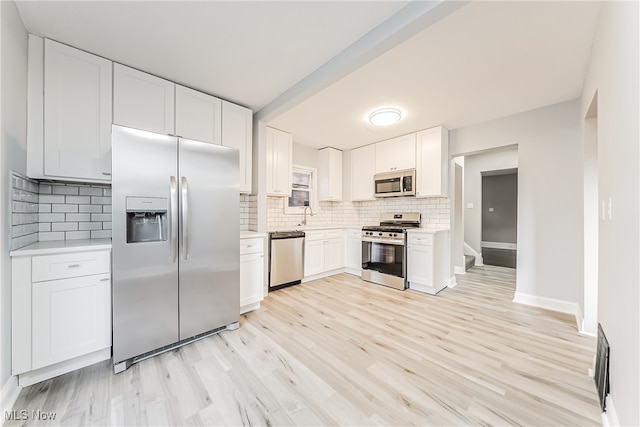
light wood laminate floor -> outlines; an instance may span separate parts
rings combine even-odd
[[[241,317],[241,329],[220,334],[137,364],[115,376],[109,361],[99,364],[23,389],[14,410],[56,412],[56,420],[38,423],[42,425],[345,425],[599,425],[601,421],[595,386],[587,371],[591,366],[595,345],[594,338],[578,336],[573,317],[513,303],[515,270],[488,266],[472,268],[466,275],[458,276],[458,286],[432,296],[409,290],[400,291],[364,282],[353,276],[343,274],[270,293],[260,309]],[[26,424],[39,424],[30,419]]]

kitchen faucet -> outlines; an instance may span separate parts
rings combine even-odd
[[[307,218],[306,213],[308,208],[310,212],[310,216],[314,216],[312,208],[309,206],[305,206],[303,211],[304,215],[303,221],[301,223],[302,226],[306,226],[307,224]]]

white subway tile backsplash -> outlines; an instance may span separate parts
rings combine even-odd
[[[112,222],[103,222],[102,224],[102,228],[105,230],[111,230],[112,228]]]
[[[65,220],[65,215],[67,214],[61,213],[42,213],[38,214],[38,222],[64,222]]]
[[[91,204],[100,204],[104,205],[111,204],[111,198],[109,197],[105,197],[91,196]]]
[[[93,196],[102,196],[103,194],[103,189],[101,188],[87,187],[80,187],[79,189],[79,193],[80,195]]]
[[[78,205],[66,204],[52,204],[51,207],[51,212],[56,213],[77,213],[78,211]]]
[[[78,187],[73,185],[54,185],[52,188],[52,193],[55,195],[78,195]]]
[[[416,198],[390,198],[371,201],[359,202],[320,202],[319,209],[314,211],[314,216],[307,216],[307,224],[311,226],[359,226],[378,224],[380,220],[380,214],[386,212],[421,212],[421,226],[427,228],[449,228],[449,200],[445,198],[422,199]],[[299,214],[289,215],[284,213],[284,199],[269,197],[267,201],[267,226],[269,230],[294,228],[302,221],[303,215]]]
[[[82,223],[78,223],[78,230],[84,231],[85,230],[100,230],[103,228],[101,222],[80,222]]]
[[[51,228],[52,224],[50,223],[38,223],[38,231],[41,232],[47,232],[51,231]]]
[[[61,240],[65,240],[65,232],[39,232],[38,235],[38,241],[48,241]]]
[[[86,222],[91,221],[91,214],[87,213],[70,213],[66,214],[66,221],[71,222]]]
[[[112,236],[111,230],[96,230],[90,232],[90,237],[93,238],[111,238]]]
[[[91,214],[91,221],[98,222],[111,221],[112,215],[110,214],[102,214],[94,213],[96,214]]]
[[[78,211],[81,213],[99,213],[103,212],[103,206],[111,206],[109,205],[79,205],[79,207]]]
[[[43,194],[51,194],[52,192],[52,186],[48,184],[40,184],[38,188],[38,193],[42,195]]]
[[[52,205],[50,204],[39,204],[38,207],[39,208],[38,212],[45,213],[50,213],[52,209]]]
[[[65,232],[65,240],[91,239],[91,232],[89,231],[67,231],[69,232]]]
[[[66,196],[66,203],[69,204],[90,204],[91,202],[91,197],[89,196]]]
[[[41,194],[39,198],[40,203],[65,203],[65,196],[63,195],[51,195]]]
[[[52,223],[51,226],[51,231],[55,232],[56,231],[74,231],[78,230],[78,223],[76,222],[65,222],[61,223]]]

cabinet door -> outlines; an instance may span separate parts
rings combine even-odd
[[[375,160],[376,156],[375,145],[370,145],[358,148],[351,151],[351,200],[355,201],[374,200],[374,188]]]
[[[292,135],[276,129],[271,128],[267,128],[267,195],[287,197],[291,195],[292,163]]]
[[[433,247],[424,245],[410,245],[407,250],[407,280],[412,283],[428,286],[433,286]]]
[[[318,195],[319,201],[342,201],[342,151],[329,147],[322,149],[318,151]]]
[[[175,92],[175,115],[176,135],[189,139],[216,144],[221,144],[222,120],[222,101],[216,97],[178,85],[176,85]]]
[[[324,240],[318,240],[316,241],[305,241],[304,268],[304,276],[306,277],[324,272]]]
[[[110,294],[110,276],[106,274],[35,283],[33,285],[32,328],[33,369],[36,369],[106,348],[111,345]]]
[[[115,63],[114,70],[113,123],[120,125],[162,134],[175,135],[175,118],[174,114],[175,108],[175,84],[171,82],[137,70]]]
[[[222,145],[237,148],[239,152],[240,193],[250,194],[252,183],[252,110],[236,105],[226,101],[222,101]]]
[[[111,122],[112,100],[112,63],[106,59],[45,39],[44,106],[44,175],[49,176],[104,181],[110,181],[111,169]]]
[[[441,126],[417,133],[416,154],[416,197],[446,197],[448,193],[448,173],[449,169],[448,148],[448,130]]]
[[[324,271],[328,271],[341,268],[344,266],[343,261],[343,254],[342,239],[339,238],[335,239],[329,239],[324,241]]]
[[[240,255],[240,305],[241,307],[261,301],[263,298],[264,274],[264,254],[261,252],[252,254]]]
[[[416,134],[412,134],[406,135],[377,143],[375,145],[376,154],[375,155],[375,169],[376,173],[415,168],[416,166],[415,158]]]
[[[362,267],[362,243],[360,238],[355,238],[351,237],[346,239],[346,250],[345,263],[347,268],[356,269],[360,270]]]

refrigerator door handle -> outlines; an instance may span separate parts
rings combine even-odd
[[[188,183],[186,177],[181,177],[181,194],[182,198],[181,202],[182,214],[182,223],[181,236],[182,240],[181,257],[183,260],[187,260],[189,255],[188,246]]]
[[[175,176],[170,176],[170,201],[169,199],[170,207],[170,230],[169,228],[170,236],[170,258],[172,262],[175,262],[177,253],[178,219],[178,211],[177,188],[177,181]]]

